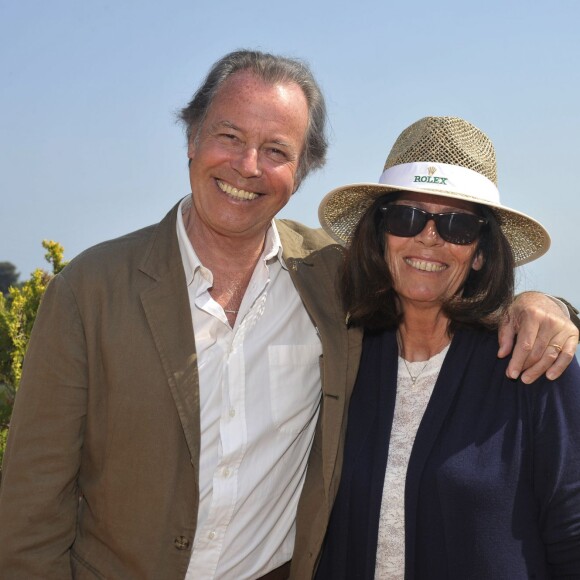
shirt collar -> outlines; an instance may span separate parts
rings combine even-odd
[[[278,230],[275,222],[273,219],[267,231],[264,248],[262,256],[265,262],[267,263],[277,258],[285,269],[287,269],[282,256],[283,250]]]
[[[178,241],[187,283],[190,284],[197,270],[200,270],[203,276],[209,279],[210,284],[213,280],[210,270],[203,265],[199,259],[188,237],[182,215],[190,209],[192,202],[191,193],[181,200],[178,208],[176,224]],[[283,268],[287,268],[282,256],[282,246],[278,230],[273,219],[266,233],[264,248],[261,257],[266,264],[274,260],[278,259]]]

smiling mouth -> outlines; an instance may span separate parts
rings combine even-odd
[[[216,178],[216,182],[221,191],[230,197],[237,200],[245,200],[247,201],[255,199],[260,196],[259,194],[241,189],[236,188]]]
[[[442,264],[438,264],[431,262],[420,260],[405,258],[404,260],[406,264],[417,270],[429,272],[439,272],[444,270],[448,267]]]

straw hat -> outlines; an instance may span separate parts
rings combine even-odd
[[[376,198],[393,191],[407,191],[424,193],[464,200],[488,206],[494,213],[513,250],[516,265],[521,265],[536,259],[545,253],[550,245],[550,238],[544,227],[531,217],[502,205],[497,187],[496,159],[493,144],[485,134],[473,125],[462,119],[453,117],[426,117],[416,122],[403,131],[396,141],[386,161],[379,183],[362,183],[343,186],[335,189],[325,196],[319,207],[319,220],[325,231],[341,244],[348,245],[360,219]]]

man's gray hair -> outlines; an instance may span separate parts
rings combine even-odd
[[[195,138],[220,87],[234,72],[249,71],[267,84],[296,83],[302,90],[308,103],[309,119],[304,147],[299,161],[296,179],[297,187],[310,171],[321,167],[325,164],[328,145],[326,133],[326,107],[324,98],[320,88],[308,66],[300,60],[284,57],[258,51],[240,50],[227,54],[213,65],[206,78],[187,106],[180,111],[179,118],[185,126],[188,143]]]

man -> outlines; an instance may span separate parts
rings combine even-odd
[[[51,282],[38,314],[15,407],[0,492],[0,567],[3,579],[106,578],[124,579],[285,578],[293,549],[295,516],[323,393],[325,483],[333,494],[339,477],[340,436],[348,394],[355,378],[361,333],[347,327],[334,288],[336,247],[315,252],[330,242],[321,233],[293,223],[272,221],[310,170],[323,164],[326,149],[324,100],[308,69],[296,61],[241,50],[220,59],[181,116],[187,125],[191,192],[159,224],[87,250]],[[552,321],[540,327],[535,351],[521,347],[513,370],[530,354],[531,373],[562,370],[578,336],[569,321]],[[527,344],[536,333],[538,316],[532,316],[524,335]],[[548,342],[562,347],[566,354],[556,358]],[[514,329],[505,331],[505,349],[509,349]],[[324,349],[324,380],[319,376]]]

